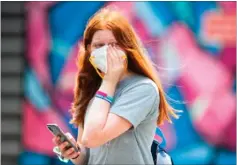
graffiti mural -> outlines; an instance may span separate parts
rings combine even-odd
[[[78,130],[68,123],[70,119],[69,109],[73,98],[74,78],[77,71],[76,62],[78,45],[81,40],[87,20],[98,10],[109,5],[116,7],[127,17],[140,37],[147,50],[149,55],[156,65],[159,75],[162,80],[169,102],[173,107],[182,111],[180,119],[174,120],[172,124],[165,123],[161,128],[167,138],[167,149],[173,158],[175,164],[235,164],[236,158],[236,127],[235,123],[236,93],[236,2],[106,2],[30,2],[26,4],[27,49],[26,56],[27,65],[25,70],[24,87],[25,99],[23,105],[23,127],[22,142],[24,149],[18,162],[22,165],[43,164],[48,165],[55,164],[61,164],[52,152],[53,145],[52,138],[46,127],[46,123],[56,123],[66,132],[70,132],[76,137]],[[160,140],[158,136],[154,137]]]

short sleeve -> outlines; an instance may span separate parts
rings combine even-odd
[[[130,122],[133,126],[135,128],[142,122],[151,111],[152,110],[154,105],[157,105],[158,99],[158,92],[155,87],[151,84],[149,83],[145,83],[147,84],[140,84],[131,88],[126,91],[125,91],[116,99],[114,104],[112,106],[110,112],[124,118]]]

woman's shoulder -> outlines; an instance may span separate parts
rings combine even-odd
[[[127,91],[125,90],[137,89],[141,90],[145,92],[156,91],[158,94],[158,89],[154,81],[147,77],[142,75],[141,75],[136,74],[132,75],[130,79],[127,83],[125,87],[124,85],[124,90]]]
[[[148,77],[141,75],[134,75],[134,83],[129,85],[142,86],[150,86],[156,88],[157,88],[157,87],[154,81]]]

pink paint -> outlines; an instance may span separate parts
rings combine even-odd
[[[167,88],[172,84],[179,78],[183,68],[183,65],[180,60],[179,52],[177,50],[176,46],[172,43],[173,36],[167,35],[168,36],[162,36],[162,38],[160,38],[160,42],[157,43],[156,54],[156,64],[158,68],[159,74],[159,76],[162,81],[165,88]],[[177,26],[175,25],[174,25],[167,29],[168,34],[173,30],[173,26]]]
[[[22,133],[22,142],[24,146],[27,150],[35,152],[49,155],[53,156],[55,155],[52,151],[54,145],[52,141],[53,136],[48,130],[46,126],[49,123],[55,123],[59,125],[64,132],[69,132],[68,128],[63,121],[63,120],[53,109],[49,109],[49,110],[45,112],[41,112],[37,111],[33,105],[28,102],[24,102],[23,105],[24,114],[23,117],[23,127],[24,133]]]
[[[27,2],[26,5],[25,5],[27,9],[37,8],[46,9],[50,8],[52,6],[57,3],[59,2],[53,1],[40,1],[42,2],[38,1],[39,2],[35,1],[31,1],[33,2]]]
[[[62,71],[59,78],[58,79],[56,86],[56,91],[59,91],[63,93],[70,93],[72,94],[74,88],[76,75],[78,71],[77,65],[78,59],[77,59],[79,54],[78,53],[79,50],[77,45],[75,45],[72,49],[72,50],[69,55],[67,59],[67,61],[65,61],[64,68],[63,66]]]
[[[160,126],[160,128],[162,131],[166,139],[166,150],[168,151],[174,149],[175,149],[177,141],[176,134],[176,132],[173,125],[167,122],[165,122],[164,125]]]
[[[182,88],[188,101],[191,101],[201,94],[211,94],[221,90],[225,88],[230,89],[232,80],[231,76],[222,63],[218,61],[211,57],[212,56],[202,54],[197,52],[196,55],[193,51],[192,55],[190,54],[192,57],[186,67],[181,74],[180,80],[180,84],[182,84],[183,88]]]
[[[234,46],[236,45],[236,14],[234,13],[227,13],[223,12],[209,11],[211,12],[206,12],[203,18],[203,22],[201,28],[202,36],[207,42],[216,43],[223,45]]]
[[[210,55],[204,52],[199,49],[194,41],[194,39],[191,35],[190,31],[185,26],[179,25],[175,25],[172,30],[170,34],[171,37],[169,39],[170,43],[174,45],[178,53],[179,59],[182,66],[183,66],[180,74],[179,83],[182,87],[185,99],[186,100],[191,103],[195,98],[201,94],[211,94],[224,88],[231,88],[232,78],[230,74],[223,64],[219,61],[214,58]]]
[[[27,2],[25,6],[26,6],[27,12],[26,18],[27,22],[26,21],[27,33],[27,52],[26,56],[30,66],[32,68],[36,71],[37,76],[43,87],[48,88],[52,88],[52,86],[50,78],[48,64],[48,60],[47,60],[50,47],[50,37],[47,17],[48,11],[48,9],[52,6],[58,2],[52,1],[46,1],[44,2]]]
[[[71,109],[71,105],[73,101],[73,91],[72,91],[69,93],[63,93],[63,91],[55,91],[51,96],[52,101],[54,106],[57,107],[57,111],[59,111],[63,112],[63,115],[66,116],[70,115],[69,112],[70,107]]]
[[[236,70],[236,46],[234,47],[226,47],[222,49],[224,50],[222,50],[220,59],[225,66],[229,71],[230,73],[235,74]]]
[[[54,90],[51,96],[54,105],[55,105],[60,108],[58,109],[61,111],[66,115],[68,115],[69,112],[67,111],[70,109],[72,101],[73,101],[73,90],[75,85],[76,79],[76,75],[78,71],[77,64],[76,66],[78,53],[79,50],[77,45],[75,45],[69,55],[67,61],[66,61],[59,78]]]
[[[228,128],[230,123],[235,115],[235,111],[236,103],[234,95],[231,92],[232,76],[222,62],[216,59],[210,55],[200,50],[196,44],[194,39],[187,27],[177,24],[172,27],[172,29],[168,35],[169,41],[176,48],[181,64],[185,66],[182,69],[178,84],[182,88],[182,92],[184,96],[185,100],[190,108],[189,112],[192,117],[194,124],[196,130],[202,135],[204,139],[213,144],[221,144],[223,136],[223,132]],[[235,143],[234,143],[229,144],[234,147]]]
[[[147,30],[148,29],[144,23],[143,23],[141,19],[134,17],[133,21],[131,22],[133,22],[133,26],[139,37],[140,37],[141,41],[145,42],[143,43],[149,42],[152,37],[151,36]]]
[[[220,144],[223,138],[225,140],[229,138],[224,133],[234,119],[235,117],[235,113],[236,103],[234,94],[230,93],[228,89],[226,87],[225,89],[209,95],[209,97],[201,95],[200,96],[197,100],[198,102],[198,99],[204,99],[209,103],[206,107],[204,106],[205,109],[191,109],[191,111],[204,111],[198,117],[197,115],[192,118],[196,129],[198,130],[205,140],[212,144]],[[236,145],[232,143],[231,142],[230,146]]]
[[[26,16],[27,23],[27,46],[28,44],[27,52],[27,60],[29,61],[30,67],[34,69],[36,72],[39,79],[43,86],[50,86],[50,78],[48,64],[47,60],[50,44],[50,37],[48,29],[47,12],[47,8],[40,8],[38,3],[37,2],[33,3],[33,2],[28,4],[28,12]],[[31,6],[33,5],[34,7]]]
[[[174,149],[176,145],[176,135],[173,125],[169,123],[165,122],[162,126],[159,126],[160,129],[164,135],[164,136],[166,140],[166,144],[165,149],[168,151]],[[154,138],[154,139],[160,143],[162,143],[162,139],[163,140],[160,136],[156,134]]]
[[[229,149],[234,152],[236,151],[236,116],[234,116],[234,118],[232,120],[226,128],[222,134],[225,135],[222,137],[221,146],[223,146]]]
[[[160,143],[162,142],[162,138],[156,134],[155,135],[154,139]]]
[[[175,45],[177,50],[179,50],[179,52],[185,52],[185,51],[189,52],[189,53],[193,51],[193,49],[198,49],[196,44],[196,40],[194,36],[193,37],[193,33],[186,25],[178,23],[174,23],[169,29],[167,32],[167,37],[169,41],[170,42]],[[189,57],[190,57],[190,55],[179,53],[180,58],[183,58],[184,60]]]
[[[218,1],[218,3],[223,11],[226,13],[236,13],[236,2],[232,1]]]
[[[128,21],[131,21],[134,17],[135,13],[134,12],[134,2],[126,1],[128,2],[122,1],[115,1],[111,2],[108,2],[108,4],[106,6],[114,7],[116,11],[117,8],[125,17]]]

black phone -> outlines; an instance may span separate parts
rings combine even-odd
[[[66,141],[70,144],[66,147],[69,148],[73,147],[76,152],[79,152],[80,150],[80,148],[73,144],[64,133],[59,127],[57,124],[47,124],[47,127],[51,133],[55,136],[59,136],[60,138],[60,142],[64,142]]]

